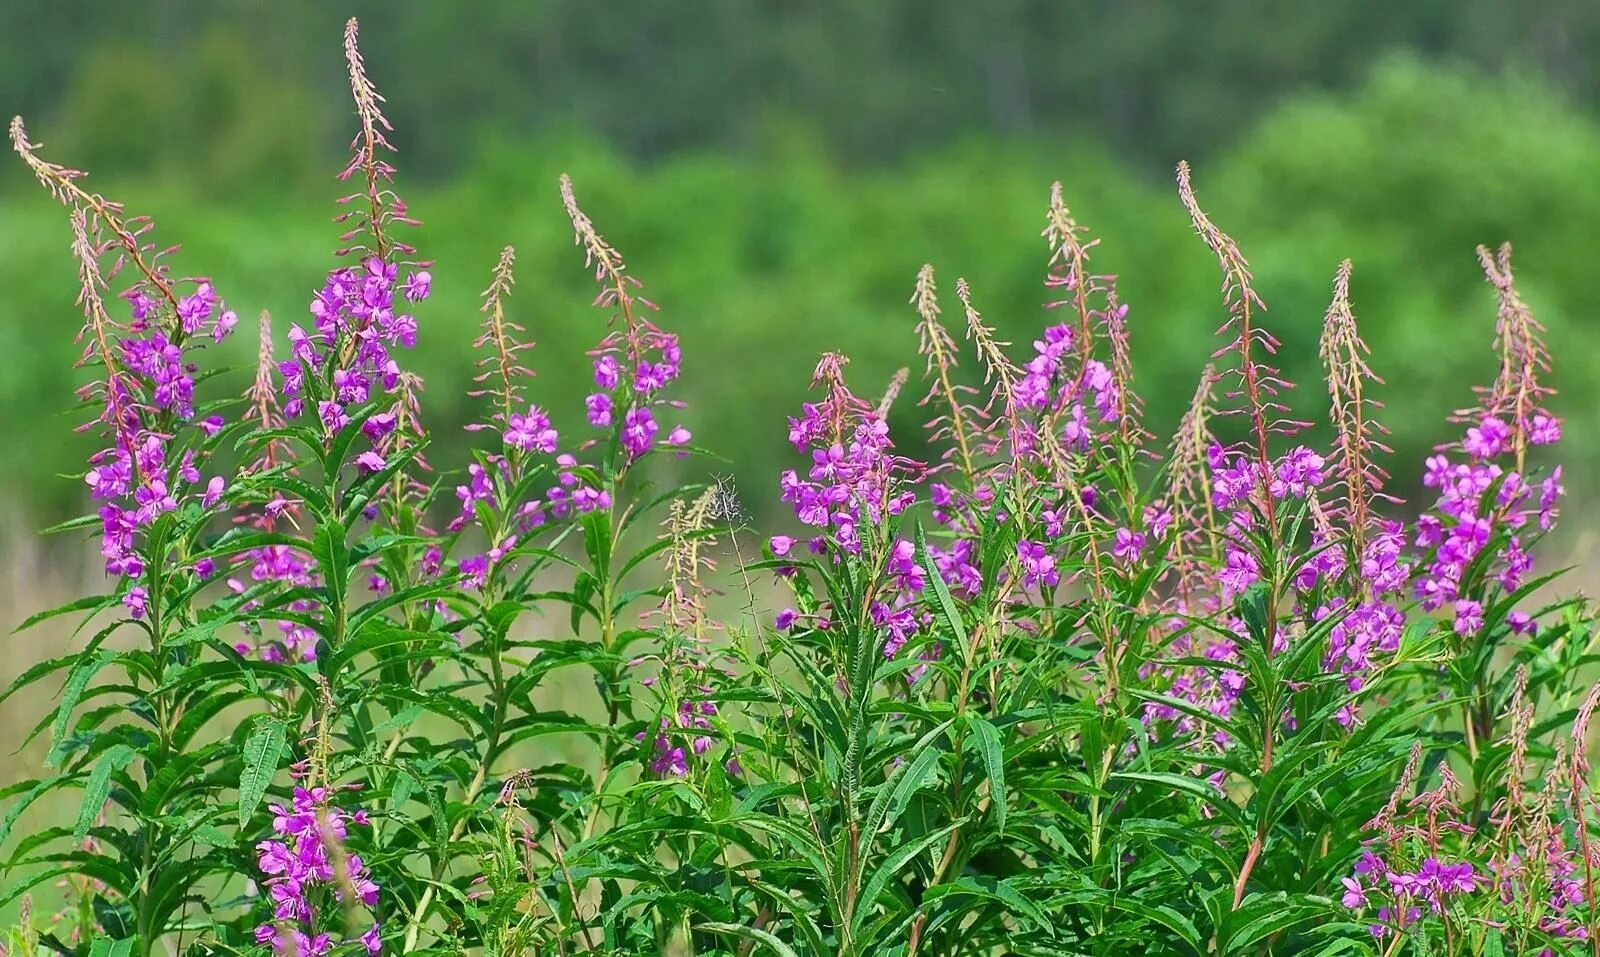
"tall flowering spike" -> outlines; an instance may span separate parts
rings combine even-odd
[[[845,380],[844,369],[849,361],[848,357],[839,353],[828,352],[822,355],[814,369],[810,384],[812,389],[823,388],[826,396],[817,411],[817,422],[807,433],[816,431],[819,427],[826,430],[827,437],[835,444],[847,440],[854,421],[865,415],[877,415],[874,406],[854,393]],[[795,437],[791,429],[791,439]]]
[[[1091,277],[1088,268],[1090,250],[1099,243],[1097,239],[1085,240],[1088,230],[1073,218],[1064,201],[1062,183],[1056,182],[1051,185],[1045,227],[1041,234],[1046,241],[1051,253],[1048,265],[1047,288],[1069,292],[1069,298],[1049,303],[1049,308],[1072,306],[1077,314],[1076,340],[1080,353],[1085,360],[1092,354],[1094,326],[1089,299],[1097,291],[1096,284],[1102,277]]]
[[[616,309],[613,318],[622,317],[630,342],[635,341],[636,327],[642,320],[637,307],[654,308],[653,304],[637,295],[635,291],[642,283],[629,275],[621,254],[600,235],[594,224],[578,205],[570,176],[562,173],[559,180],[563,204],[574,230],[575,243],[584,248],[585,264],[594,270],[595,280],[602,287],[595,302],[598,307]]]
[[[588,421],[595,428],[616,430],[617,446],[629,463],[660,447],[686,448],[693,437],[686,427],[657,421],[658,408],[682,409],[683,403],[665,398],[663,392],[681,373],[682,351],[678,336],[655,325],[645,314],[658,308],[637,292],[641,284],[629,274],[621,254],[604,238],[578,204],[570,177],[564,174],[560,178],[560,193],[574,231],[575,244],[583,248],[586,266],[591,267],[598,288],[593,305],[607,310],[610,329],[590,355],[593,360],[593,380],[597,390],[585,398]]]
[[[1395,819],[1405,797],[1417,780],[1421,765],[1422,751],[1422,741],[1413,741],[1408,758],[1401,775],[1388,801],[1375,817],[1364,826],[1363,830],[1383,832],[1386,836],[1394,833]]]
[[[42,186],[46,188],[56,200],[66,205],[72,205],[82,201],[83,193],[75,184],[77,180],[87,178],[87,172],[46,161],[36,155],[35,151],[43,144],[30,143],[22,116],[13,116],[9,126],[9,135],[14,149],[29,167]]]
[[[520,381],[534,374],[518,356],[533,346],[519,339],[525,332],[525,328],[505,317],[505,301],[509,296],[515,281],[513,271],[515,252],[513,247],[507,246],[501,251],[490,286],[484,291],[481,311],[484,315],[482,331],[473,344],[475,348],[488,350],[477,365],[482,370],[473,380],[478,383],[490,383],[468,393],[474,397],[491,396],[497,407],[490,419],[504,429],[523,404]]]
[[[1132,371],[1126,320],[1128,307],[1117,298],[1116,276],[1092,272],[1089,253],[1100,243],[1072,215],[1065,204],[1059,181],[1051,189],[1043,235],[1050,250],[1045,286],[1053,298],[1045,304],[1048,310],[1064,309],[1076,316],[1072,324],[1046,329],[1044,340],[1034,344],[1041,357],[1030,363],[1024,391],[1032,408],[1048,404],[1045,394],[1058,370],[1065,368],[1061,360],[1075,345],[1078,364],[1072,387],[1062,393],[1050,418],[1066,417],[1062,439],[1070,447],[1085,451],[1093,440],[1086,403],[1092,406],[1102,423],[1111,424],[1124,443],[1141,444],[1151,436],[1141,427],[1142,401],[1132,389]],[[1109,345],[1109,367],[1095,358],[1096,343],[1103,338]]]
[[[1372,499],[1381,496],[1387,473],[1375,462],[1375,454],[1391,452],[1379,437],[1389,431],[1375,418],[1382,405],[1367,393],[1368,385],[1383,383],[1368,365],[1369,348],[1361,338],[1349,301],[1350,259],[1342,261],[1334,278],[1332,299],[1325,315],[1319,353],[1325,366],[1331,402],[1330,415],[1335,431],[1335,473],[1344,491],[1343,502],[1330,510],[1332,518],[1342,518],[1359,556],[1364,553],[1367,534],[1374,518],[1371,507]]]
[[[403,371],[390,350],[416,347],[418,320],[404,309],[430,296],[432,278],[425,264],[407,259],[416,249],[396,238],[395,226],[417,225],[392,187],[395,168],[384,156],[395,151],[385,136],[393,128],[381,110],[383,99],[368,77],[359,47],[357,21],[351,18],[345,26],[344,50],[359,127],[352,141],[350,160],[337,176],[343,182],[359,175],[362,188],[337,200],[348,208],[333,219],[347,228],[340,238],[339,257],[356,253],[360,263],[332,270],[308,307],[313,321],[310,331],[295,323],[290,329],[291,357],[280,364],[286,418],[316,415],[328,440],[351,421],[349,411],[384,393],[395,393]],[[376,446],[356,468],[368,471],[380,468],[381,452],[400,441],[387,434],[404,410],[383,413],[362,426]],[[321,388],[309,387],[310,380],[320,380]]]
[[[706,552],[716,543],[706,533],[716,513],[719,489],[714,485],[691,502],[681,499],[672,500],[668,517],[663,523],[669,545],[664,552],[664,563],[668,581],[668,588],[660,612],[670,624],[679,629],[695,630],[704,617],[704,601],[707,591],[701,575],[714,569],[714,561]]]
[[[22,118],[16,115],[10,123],[9,132],[13,147],[38,180],[60,203],[85,211],[86,233],[101,259],[114,247],[119,250],[104,278],[113,279],[127,262],[132,262],[140,275],[124,295],[135,304],[136,311],[150,312],[159,298],[175,316],[179,305],[179,298],[162,259],[172,249],[158,249],[146,237],[154,225],[148,217],[127,217],[122,205],[83,188],[78,184],[88,173],[44,160],[37,155],[39,145],[29,140]]]
[[[876,414],[881,418],[886,418],[909,379],[909,367],[900,367],[891,378],[876,408]]]
[[[352,95],[361,126],[351,143],[351,158],[339,175],[340,181],[347,181],[360,172],[363,190],[340,198],[340,204],[351,204],[353,208],[335,218],[335,223],[350,224],[340,241],[351,244],[339,250],[340,256],[355,252],[387,262],[415,252],[414,248],[394,238],[392,226],[417,224],[407,216],[405,203],[392,189],[395,167],[383,157],[396,151],[385,135],[394,129],[380,108],[384,99],[369,79],[358,43],[359,33],[357,19],[347,20],[344,35],[344,49]]]
[[[1136,445],[1142,445],[1155,437],[1143,424],[1144,400],[1133,387],[1133,367],[1127,323],[1128,307],[1119,301],[1115,289],[1108,289],[1102,332],[1110,346],[1111,371],[1118,432],[1124,441]],[[1150,450],[1149,455],[1156,457],[1156,453]]]
[[[1231,354],[1237,356],[1236,367],[1225,370],[1221,377],[1235,379],[1238,385],[1223,396],[1234,401],[1243,400],[1245,408],[1219,410],[1222,414],[1247,413],[1251,421],[1260,483],[1264,486],[1273,472],[1269,444],[1270,435],[1295,433],[1305,424],[1282,418],[1287,408],[1276,398],[1289,384],[1280,378],[1276,369],[1261,362],[1261,354],[1275,354],[1279,341],[1257,323],[1257,313],[1267,308],[1253,288],[1249,264],[1234,240],[1215,225],[1201,209],[1193,188],[1188,163],[1179,162],[1176,173],[1179,195],[1196,231],[1217,258],[1222,275],[1223,302],[1230,315],[1217,332],[1232,338],[1212,355],[1215,360]],[[1272,512],[1271,495],[1262,489],[1269,516]]]
[[[1220,561],[1215,511],[1212,504],[1208,451],[1215,442],[1209,424],[1213,409],[1216,374],[1213,366],[1207,365],[1172,440],[1170,455],[1169,495],[1179,533],[1175,558],[1183,568],[1185,586],[1195,583],[1191,580],[1205,565],[1194,560],[1206,554],[1213,562]]]
[[[1535,711],[1533,703],[1527,700],[1528,671],[1525,663],[1518,665],[1507,711],[1501,718],[1510,718],[1509,728],[1505,737],[1500,743],[1508,749],[1510,755],[1505,776],[1507,791],[1496,811],[1502,829],[1511,826],[1513,816],[1522,809],[1529,763],[1529,742]]]
[[[1590,726],[1596,709],[1600,707],[1600,684],[1596,684],[1590,691],[1581,705],[1573,724],[1571,732],[1572,764],[1577,778],[1585,780],[1590,769],[1589,755],[1589,736]]]
[[[133,391],[114,346],[124,330],[108,315],[103,296],[106,286],[100,268],[100,256],[88,237],[85,212],[74,207],[71,217],[74,238],[73,251],[79,265],[80,287],[77,302],[84,312],[85,321],[75,340],[85,345],[79,366],[99,364],[104,377],[83,387],[81,393],[87,402],[103,401],[102,421],[120,445],[130,444],[138,424],[138,416],[132,407]]]
[[[1551,359],[1544,341],[1545,328],[1536,319],[1515,288],[1511,259],[1511,244],[1505,243],[1494,253],[1481,245],[1477,249],[1478,259],[1488,281],[1495,289],[1498,302],[1495,343],[1501,362],[1493,387],[1480,396],[1480,408],[1457,412],[1458,420],[1478,421],[1486,417],[1494,417],[1511,426],[1512,442],[1519,472],[1523,470],[1527,446],[1553,440],[1552,436],[1559,434],[1559,422],[1543,410],[1543,401],[1555,391],[1538,380],[1551,370]]]
[[[983,434],[983,451],[993,454],[1009,439],[1014,458],[1031,449],[1032,430],[1025,424],[1017,398],[1018,385],[1024,374],[1006,354],[1005,349],[1011,344],[997,339],[993,328],[986,325],[981,315],[972,304],[970,286],[964,278],[959,278],[956,287],[957,296],[963,306],[968,339],[973,342],[984,371],[984,383],[990,390],[989,398],[980,411]]]
[[[424,384],[422,377],[412,372],[399,373],[396,390],[398,397],[394,410],[396,418],[393,430],[378,443],[380,451],[386,456],[405,451],[422,442],[427,435],[422,419],[421,395]],[[412,461],[417,469],[430,472],[432,468],[420,453]],[[396,476],[397,488],[403,480],[403,476]],[[416,491],[426,491],[420,487]]]
[[[270,314],[263,309],[259,317],[257,367],[253,382],[246,392],[246,421],[253,423],[256,428],[267,430],[282,428],[285,423],[280,407],[274,378],[277,368]],[[271,468],[282,462],[292,461],[292,453],[279,438],[268,440],[254,469]]]
[[[69,208],[79,275],[78,302],[86,318],[77,338],[85,347],[81,365],[101,366],[101,375],[78,391],[86,402],[99,406],[98,421],[105,424],[111,446],[92,454],[84,479],[97,503],[102,527],[101,550],[107,573],[135,581],[145,574],[144,535],[147,528],[191,498],[206,510],[213,508],[227,487],[218,476],[198,488],[201,478],[192,455],[169,455],[169,446],[181,428],[195,418],[196,365],[192,355],[204,329],[218,342],[230,332],[238,318],[221,304],[210,284],[199,280],[193,293],[178,297],[161,258],[171,250],[158,250],[147,238],[153,223],[146,217],[126,217],[122,206],[80,186],[84,173],[41,159],[19,116],[12,121],[9,132],[13,148],[52,196]],[[131,262],[137,274],[119,295],[128,302],[133,319],[125,325],[111,320],[105,298],[121,269]],[[153,598],[144,586],[129,585],[122,601],[136,619],[145,615]],[[214,414],[196,425],[210,437],[222,428],[223,417]]]
[[[941,470],[953,464],[970,479],[975,475],[974,442],[973,434],[975,411],[962,396],[972,394],[972,388],[956,382],[953,377],[958,361],[959,348],[939,319],[940,311],[933,267],[926,263],[919,271],[911,301],[918,314],[919,354],[926,358],[925,378],[932,380],[928,392],[918,404],[920,408],[936,402],[945,410],[927,423],[932,443],[950,442],[942,455]]]

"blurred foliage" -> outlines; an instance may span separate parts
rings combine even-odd
[[[431,458],[441,469],[456,460],[451,439],[474,412],[466,396],[477,303],[501,244],[517,245],[519,282],[510,307],[537,340],[535,393],[569,427],[580,421],[585,351],[601,333],[587,277],[556,195],[556,174],[571,171],[583,202],[684,339],[686,420],[760,503],[789,458],[783,418],[801,401],[817,353],[842,348],[861,392],[876,393],[915,346],[909,297],[919,264],[932,261],[948,294],[965,275],[980,310],[1023,350],[1044,321],[1042,217],[1049,182],[1060,178],[1073,211],[1104,240],[1096,261],[1120,275],[1152,430],[1169,433],[1211,350],[1221,311],[1210,254],[1192,235],[1168,181],[1138,171],[1098,138],[977,135],[871,166],[843,162],[813,123],[766,123],[760,147],[739,153],[701,149],[643,161],[608,143],[602,134],[516,134],[449,145],[463,166],[443,182],[412,175],[402,153],[400,190],[426,224],[416,235],[422,256],[436,260],[434,296],[420,312],[424,340],[410,361],[428,379],[427,413],[441,439]],[[1323,418],[1316,341],[1336,264],[1346,255],[1355,261],[1354,304],[1386,388],[1400,490],[1410,490],[1439,419],[1470,400],[1469,384],[1491,378],[1494,302],[1472,256],[1475,244],[1514,241],[1522,291],[1549,327],[1571,435],[1567,456],[1594,446],[1600,295],[1591,270],[1600,188],[1591,172],[1600,129],[1547,82],[1390,58],[1350,93],[1297,95],[1195,169],[1201,201],[1249,254],[1303,412]],[[270,44],[241,44],[221,32],[155,86],[122,83],[138,56],[104,48],[85,67],[62,109],[63,123],[33,125],[45,156],[91,167],[96,187],[157,218],[157,241],[184,243],[174,268],[210,277],[245,319],[270,309],[281,335],[304,311],[335,246],[330,185],[314,142],[340,128],[294,91],[315,80],[320,104],[341,103],[337,76],[278,69]],[[0,171],[0,351],[10,358],[0,384],[0,415],[11,453],[0,462],[0,477],[46,521],[82,506],[78,488],[48,476],[78,469],[86,450],[55,413],[71,403],[75,280],[66,220],[14,163]],[[378,48],[368,58],[400,124],[426,71]],[[908,427],[922,417],[909,388],[895,414]],[[250,335],[228,344],[227,361],[252,361]],[[1591,461],[1569,460],[1569,485],[1592,477]],[[226,80],[230,66],[262,80],[260,86]],[[115,150],[84,131],[115,129]],[[388,16],[372,32],[416,26]],[[408,142],[449,136],[411,128]]]
[[[463,146],[488,129],[525,135],[577,125],[639,159],[690,150],[743,150],[760,146],[774,116],[803,122],[828,154],[848,162],[893,160],[948,142],[953,135],[1096,136],[1147,171],[1165,169],[1181,157],[1197,161],[1233,143],[1269,106],[1300,91],[1349,88],[1380,57],[1401,48],[1490,69],[1536,65],[1582,103],[1600,101],[1600,6],[1589,0],[1347,0],[1343,2],[1142,0],[1102,3],[1083,0],[811,0],[801,3],[701,0],[682,4],[641,0],[475,0],[471,3],[378,0],[144,0],[9,0],[0,6],[0,36],[9,39],[0,68],[8,108],[40,123],[58,119],[98,150],[129,150],[150,160],[154,134],[137,143],[123,136],[129,123],[145,123],[147,135],[203,117],[216,76],[204,64],[230,42],[246,49],[235,69],[260,91],[235,102],[258,128],[300,134],[306,117],[346,114],[330,97],[315,115],[285,97],[293,83],[328,92],[341,86],[340,25],[348,15],[362,18],[364,47],[378,71],[414,174],[443,175],[471,160]],[[108,79],[122,112],[82,111],[84,97],[105,93]],[[319,127],[316,138],[324,157],[338,153],[341,132]],[[185,147],[227,140],[214,123],[200,135],[176,140]],[[248,137],[229,148],[240,155],[261,144]],[[163,118],[133,107],[159,103]]]

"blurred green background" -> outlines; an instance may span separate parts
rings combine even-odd
[[[0,6],[0,107],[25,116],[44,156],[92,171],[91,185],[157,219],[159,242],[182,242],[178,273],[210,276],[241,317],[271,310],[280,331],[300,320],[337,243],[331,204],[352,123],[339,39],[344,17],[361,16],[365,58],[396,126],[400,191],[426,225],[414,235],[422,256],[435,261],[435,295],[420,311],[424,344],[409,361],[425,376],[436,466],[459,462],[477,301],[501,244],[520,250],[514,313],[537,341],[538,399],[575,424],[600,317],[556,194],[557,173],[571,172],[583,203],[684,338],[686,419],[702,443],[721,451],[758,510],[788,457],[783,416],[802,399],[813,360],[825,348],[848,351],[857,388],[875,395],[900,364],[918,367],[908,299],[919,264],[933,262],[947,291],[965,275],[984,314],[1023,349],[1044,320],[1042,214],[1050,181],[1062,179],[1070,206],[1104,241],[1095,262],[1120,276],[1150,428],[1169,433],[1211,350],[1220,312],[1214,261],[1191,233],[1170,183],[1174,162],[1190,159],[1204,206],[1249,254],[1303,412],[1322,417],[1315,343],[1337,260],[1355,260],[1354,303],[1387,388],[1397,490],[1407,496],[1446,415],[1492,374],[1493,300],[1472,256],[1476,243],[1514,242],[1522,291],[1551,331],[1570,488],[1594,484],[1600,384],[1600,244],[1600,5],[1588,0],[1355,0],[1334,4],[1125,0],[1121,3],[706,0],[680,3],[484,0],[472,3],[10,0]],[[0,165],[0,478],[10,538],[83,509],[82,487],[57,475],[79,471],[89,440],[70,435],[77,316],[67,220],[14,160]],[[907,394],[895,415],[908,433],[922,416]],[[227,362],[250,362],[248,334],[223,351]]]

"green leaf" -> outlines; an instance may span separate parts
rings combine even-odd
[[[89,952],[89,957],[130,957],[136,942],[136,938],[126,938],[115,940],[102,937],[94,941]]]
[[[932,746],[933,739],[953,723],[952,719],[938,726],[923,736],[912,749],[917,756],[911,761],[900,765],[882,788],[869,809],[864,833],[870,836],[886,832],[891,829],[914,793],[920,788],[928,773],[937,762],[943,752]]]
[[[1250,895],[1239,908],[1228,915],[1219,934],[1220,944],[1223,953],[1237,953],[1255,943],[1292,926],[1319,918],[1329,918],[1334,912],[1331,900],[1303,895],[1292,896],[1279,893]]]
[[[62,740],[65,736],[73,714],[89,682],[95,674],[115,657],[114,653],[104,649],[92,657],[82,659],[70,674],[63,688],[51,730],[51,747],[45,761],[46,767],[55,767],[64,755],[61,749]]]
[[[318,524],[312,546],[312,552],[323,581],[330,613],[338,621],[341,616],[348,584],[349,570],[349,555],[346,530],[338,521],[326,517]]]
[[[45,794],[58,789],[68,783],[72,779],[64,776],[58,776],[44,780],[20,782],[11,788],[13,792],[22,791],[24,785],[28,785],[25,791],[10,807],[3,818],[0,818],[0,846],[4,846],[16,822],[29,807]]]
[[[385,622],[375,619],[361,633],[338,649],[327,659],[324,673],[331,676],[339,674],[345,666],[361,654],[398,645],[416,643],[454,647],[455,643],[453,636],[442,632],[415,631],[389,625]]]
[[[71,666],[80,660],[81,655],[73,654],[41,662],[31,667],[13,681],[0,695],[0,703],[2,703],[20,690],[53,673]]]
[[[136,752],[128,746],[119,744],[107,749],[96,765],[86,783],[73,836],[75,841],[81,841],[87,834],[104,805],[109,795],[112,775],[125,767],[135,756]]]
[[[1249,829],[1238,807],[1224,795],[1219,793],[1206,781],[1174,773],[1125,771],[1112,773],[1114,780],[1164,785],[1175,791],[1188,794],[1203,801],[1242,830]]]
[[[1003,747],[998,729],[989,721],[979,716],[970,715],[967,720],[968,729],[973,732],[973,744],[979,751],[989,779],[991,801],[995,812],[997,830],[1003,836],[1007,821],[1007,802]]]
[[[942,616],[955,639],[959,649],[964,655],[968,641],[966,629],[954,601],[932,556],[928,549],[924,532],[919,520],[915,527],[915,543],[927,576],[927,580],[931,586],[937,599]]]
[[[727,934],[758,942],[763,944],[782,957],[798,957],[795,951],[770,932],[736,924],[716,922],[708,922],[695,925],[695,929],[712,933]]]
[[[944,827],[908,842],[889,854],[865,883],[858,899],[858,908],[852,923],[858,932],[863,922],[870,914],[878,898],[892,881],[909,862],[942,840],[965,823],[966,819],[962,818]]]
[[[264,717],[257,719],[256,725],[244,747],[244,765],[240,779],[238,799],[238,811],[240,827],[246,826],[265,795],[274,775],[287,738],[287,727],[285,722],[278,718]]]
[[[19,633],[47,620],[77,611],[97,612],[116,604],[118,600],[117,595],[98,595],[78,599],[63,605],[31,615],[13,630],[13,633]]]
[[[1140,900],[1131,898],[1116,898],[1110,901],[1110,906],[1124,912],[1164,926],[1179,936],[1197,955],[1204,951],[1200,933],[1191,920],[1168,905],[1146,903]]]
[[[119,944],[127,944],[131,947],[135,936],[133,924],[132,906],[125,901],[113,904],[102,894],[96,894],[91,903],[91,909],[102,930]]]
[[[925,893],[925,901],[933,901],[945,897],[968,895],[993,900],[1002,904],[1008,913],[1014,916],[1023,916],[1035,922],[1041,930],[1053,936],[1055,929],[1050,916],[1039,905],[1025,897],[1008,881],[1002,881],[988,875],[967,875],[952,883],[929,887]]]

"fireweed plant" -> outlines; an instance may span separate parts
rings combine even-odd
[[[1534,571],[1534,547],[1555,521],[1562,474],[1534,469],[1535,452],[1560,440],[1541,328],[1516,291],[1509,248],[1478,253],[1497,303],[1493,380],[1454,418],[1407,512],[1386,480],[1380,389],[1350,303],[1351,264],[1338,266],[1321,337],[1332,445],[1316,446],[1293,418],[1245,255],[1205,214],[1181,165],[1179,199],[1222,272],[1222,342],[1170,442],[1147,431],[1131,373],[1128,310],[1056,187],[1045,216],[1047,324],[1021,349],[998,339],[965,280],[946,297],[930,266],[916,275],[907,324],[922,384],[904,370],[883,391],[859,392],[842,355],[824,355],[813,370],[814,399],[787,420],[795,466],[774,479],[771,501],[794,513],[783,535],[751,532],[730,483],[657,489],[650,478],[696,451],[673,392],[686,357],[563,177],[559,195],[596,288],[597,345],[585,358],[594,379],[576,434],[557,430],[532,378],[507,246],[483,293],[472,461],[429,463],[421,381],[406,369],[406,353],[429,331],[430,271],[404,237],[415,222],[395,190],[382,98],[367,77],[352,20],[344,40],[358,129],[344,170],[339,259],[294,322],[244,324],[211,281],[177,277],[146,220],[86,187],[83,173],[44,159],[19,119],[9,129],[15,151],[68,213],[78,271],[90,515],[61,527],[95,535],[110,588],[24,622],[78,616],[71,652],[28,668],[10,690],[58,680],[55,704],[28,736],[49,741],[43,775],[7,786],[0,835],[0,903],[22,905],[6,953],[342,953],[922,955],[995,954],[1599,954],[1597,812],[1587,735],[1600,695],[1578,684],[1595,644],[1592,612]],[[211,359],[213,344],[257,327],[260,362],[242,397]],[[899,452],[887,415],[898,401],[924,410],[930,460]]]

